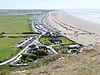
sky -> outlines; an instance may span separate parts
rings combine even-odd
[[[0,9],[100,9],[100,0],[0,0]]]

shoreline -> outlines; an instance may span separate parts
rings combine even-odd
[[[86,19],[82,17],[81,19],[80,15],[79,15],[74,14],[73,16],[73,14],[61,11],[57,12],[54,13],[57,15],[59,15],[58,19],[59,17],[59,21],[61,21],[67,24],[71,24],[69,25],[74,26],[78,28],[83,29],[87,31],[95,33],[99,35],[100,35],[100,24],[99,23],[95,23],[91,20],[92,21],[84,20]],[[86,16],[86,18],[87,18],[87,17]]]
[[[47,24],[55,29],[59,30],[60,33],[64,36],[72,40],[85,46],[91,45],[95,46],[99,44],[100,44],[100,36],[97,29],[95,32],[95,28],[97,27],[93,28],[95,27],[91,27],[91,24],[95,24],[93,23],[79,19],[67,14],[67,13],[60,11],[52,11],[54,12],[50,12],[48,15],[48,17],[46,21]],[[88,25],[90,26],[85,26]]]

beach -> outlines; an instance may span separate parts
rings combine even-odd
[[[50,12],[47,16],[47,19],[45,20],[48,25],[53,28],[57,30],[64,36],[76,42],[85,46],[87,46],[91,45],[95,47],[96,45],[100,44],[100,24],[98,23],[97,23],[83,19],[78,17],[78,15],[72,14],[71,16],[71,13],[68,13],[64,11],[52,11],[54,12]]]

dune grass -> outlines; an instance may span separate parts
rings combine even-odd
[[[70,55],[67,56],[65,53],[65,55],[61,55],[62,58],[59,59],[50,63],[47,65],[45,65],[35,69],[32,67],[31,67],[30,71],[28,67],[28,70],[23,70],[25,71],[23,74],[23,71],[18,72],[20,71],[13,72],[13,75],[17,74],[19,75],[23,75],[21,74],[26,75],[100,75],[100,45],[98,46],[94,49],[86,50],[84,52],[77,55],[72,55],[68,56]]]

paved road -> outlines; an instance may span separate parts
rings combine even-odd
[[[49,48],[53,53],[58,54],[54,49],[52,46],[47,46],[47,48]]]
[[[45,20],[46,16],[47,15],[42,15],[42,17],[38,19],[39,23],[39,24],[36,25],[42,25],[40,26],[39,26],[41,30],[39,31],[43,34],[42,35],[41,34],[37,40],[35,40],[36,42],[42,44],[38,41],[40,37],[46,33],[46,31],[52,32],[56,32],[57,31],[53,29],[46,24],[44,20]],[[49,48],[53,53],[58,54],[53,48],[52,45],[51,46],[47,46],[47,48]],[[34,22],[34,19],[32,23],[34,23],[31,25],[34,25],[34,26],[31,27],[35,27],[36,32],[37,30],[38,32],[38,28],[36,28]],[[42,31],[42,29],[43,29],[43,30]],[[55,46],[56,46],[56,45],[55,44]]]
[[[0,63],[0,65],[4,65],[13,61],[16,59],[23,53],[27,50],[28,50],[29,45],[34,44],[38,45],[37,44],[39,43],[42,44],[38,41],[40,37],[45,34],[46,31],[48,31],[49,28],[50,31],[55,31],[51,29],[46,25],[45,26],[46,22],[45,24],[44,21],[42,21],[42,20],[44,16],[43,15],[40,19],[39,17],[39,22],[43,22],[42,23],[43,24],[39,24],[37,25],[42,25],[37,27],[41,27],[40,30],[38,28],[37,30],[34,24],[34,19],[32,19],[32,27],[35,32],[38,32],[39,31],[43,33],[40,35],[39,34],[39,38],[38,36],[36,40],[35,40],[26,47],[20,52],[15,56],[12,58],[2,63]],[[53,53],[58,54],[52,47],[53,46],[48,46],[48,48],[50,48]],[[43,30],[42,31],[42,29],[43,29]],[[46,29],[46,28],[47,28],[47,29]]]
[[[2,63],[0,63],[0,65],[4,65],[14,60],[19,56],[26,50],[27,50],[29,45],[26,47],[20,52],[15,56],[9,60],[6,61]]]

